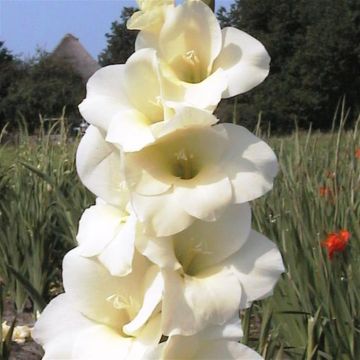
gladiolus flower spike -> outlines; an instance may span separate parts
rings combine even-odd
[[[90,125],[78,148],[76,163],[79,176],[85,186],[97,196],[96,204],[85,211],[81,217],[77,238],[78,246],[65,256],[63,264],[63,283],[65,292],[50,302],[35,325],[32,336],[45,350],[44,359],[103,360],[262,359],[260,355],[239,342],[243,334],[238,311],[270,295],[284,267],[280,252],[273,242],[251,229],[251,210],[248,203],[271,190],[278,168],[276,155],[267,144],[244,128],[233,124],[217,124],[220,120],[212,114],[221,99],[247,92],[262,82],[268,76],[270,57],[262,44],[248,34],[231,27],[221,29],[214,13],[201,0],[185,0],[178,6],[174,0],[137,0],[140,9],[128,22],[128,27],[140,30],[136,42],[136,50],[124,64],[115,64],[101,68],[88,81],[86,98],[79,106],[81,114]],[[322,245],[328,247],[330,259],[334,252],[344,250],[350,234],[343,229]]]

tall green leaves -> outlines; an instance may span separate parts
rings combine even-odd
[[[360,355],[360,229],[359,225],[360,213],[360,159],[355,157],[355,150],[360,147],[360,136],[357,128],[360,122],[359,117],[354,131],[343,131],[346,113],[342,110],[339,129],[330,134],[296,132],[290,137],[268,139],[279,155],[281,170],[273,191],[267,196],[256,201],[253,206],[254,225],[278,244],[283,255],[287,271],[278,285],[273,297],[253,307],[251,315],[253,325],[260,322],[260,331],[252,343],[268,359],[276,358],[280,351],[292,359],[358,359]],[[331,262],[321,244],[327,234],[344,228],[351,232],[349,244],[343,253],[336,253]],[[321,191],[325,186],[329,191]]]
[[[345,131],[347,113],[342,107],[334,120],[333,131],[327,134],[312,131],[304,132],[297,131],[289,137],[271,137],[267,139],[278,155],[281,169],[272,192],[253,203],[253,226],[278,244],[283,256],[287,271],[279,282],[273,297],[256,303],[243,314],[244,342],[258,351],[267,359],[359,359],[360,353],[360,159],[355,156],[355,151],[360,148],[359,118],[352,131]],[[0,277],[5,280],[4,294],[10,294],[20,311],[26,297],[30,295],[35,303],[38,294],[47,301],[61,286],[59,274],[64,253],[73,246],[77,223],[81,213],[94,199],[79,182],[74,167],[74,155],[76,144],[66,139],[66,132],[54,133],[42,132],[39,140],[23,134],[18,150],[9,145],[0,145]],[[333,260],[329,261],[326,250],[320,246],[328,233],[343,228],[352,232],[349,244],[343,253],[336,253]],[[11,270],[8,264],[30,283],[31,287]],[[329,192],[320,192],[321,187],[329,188]]]
[[[34,138],[23,133],[20,137],[18,149],[11,146],[3,145],[0,150],[0,276],[4,279],[7,289],[15,301],[18,311],[21,311],[26,298],[30,295],[37,304],[36,308],[40,309],[44,301],[48,301],[51,294],[61,289],[60,278],[60,272],[62,259],[65,253],[74,246],[78,220],[83,209],[88,206],[93,199],[79,182],[74,163],[74,155],[77,143],[67,142],[65,129],[59,123],[50,133],[41,132],[40,138]],[[62,130],[59,134],[58,127]]]

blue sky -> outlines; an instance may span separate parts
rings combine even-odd
[[[5,41],[5,46],[15,54],[24,57],[28,57],[34,54],[36,46],[51,52],[66,33],[71,33],[77,37],[94,58],[106,47],[105,33],[110,31],[111,23],[119,18],[123,6],[136,6],[136,0],[0,0],[0,40]],[[230,0],[216,0],[217,8],[221,5],[227,7],[234,1]]]

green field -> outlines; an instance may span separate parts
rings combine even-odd
[[[253,203],[253,226],[278,244],[283,255],[287,271],[283,275],[277,286],[273,297],[254,303],[251,308],[242,313],[245,333],[243,342],[254,348],[267,359],[360,359],[360,158],[355,156],[355,151],[360,148],[359,120],[354,129],[344,129],[344,114],[331,132],[326,134],[298,131],[287,137],[269,137],[258,131],[258,135],[270,143],[279,157],[280,169],[273,191]],[[0,276],[3,281],[3,295],[10,296],[16,304],[18,311],[22,311],[26,297],[30,296],[34,305],[34,313],[39,310],[55,295],[61,291],[61,262],[65,253],[76,244],[75,239],[79,219],[83,210],[93,202],[94,198],[80,183],[76,174],[74,159],[78,139],[69,140],[60,122],[50,133],[41,133],[35,140],[24,132],[20,137],[20,146],[15,147],[3,140],[0,146]],[[321,243],[331,232],[347,229],[352,234],[349,243],[344,252],[336,253],[331,262]],[[324,188],[328,189],[325,194],[319,189]]]

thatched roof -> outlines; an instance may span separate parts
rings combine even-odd
[[[73,68],[76,73],[82,77],[85,83],[93,73],[100,68],[99,64],[97,63],[87,51],[76,37],[71,34],[66,34],[60,42],[56,47],[52,53],[52,56],[60,58],[70,64]]]

